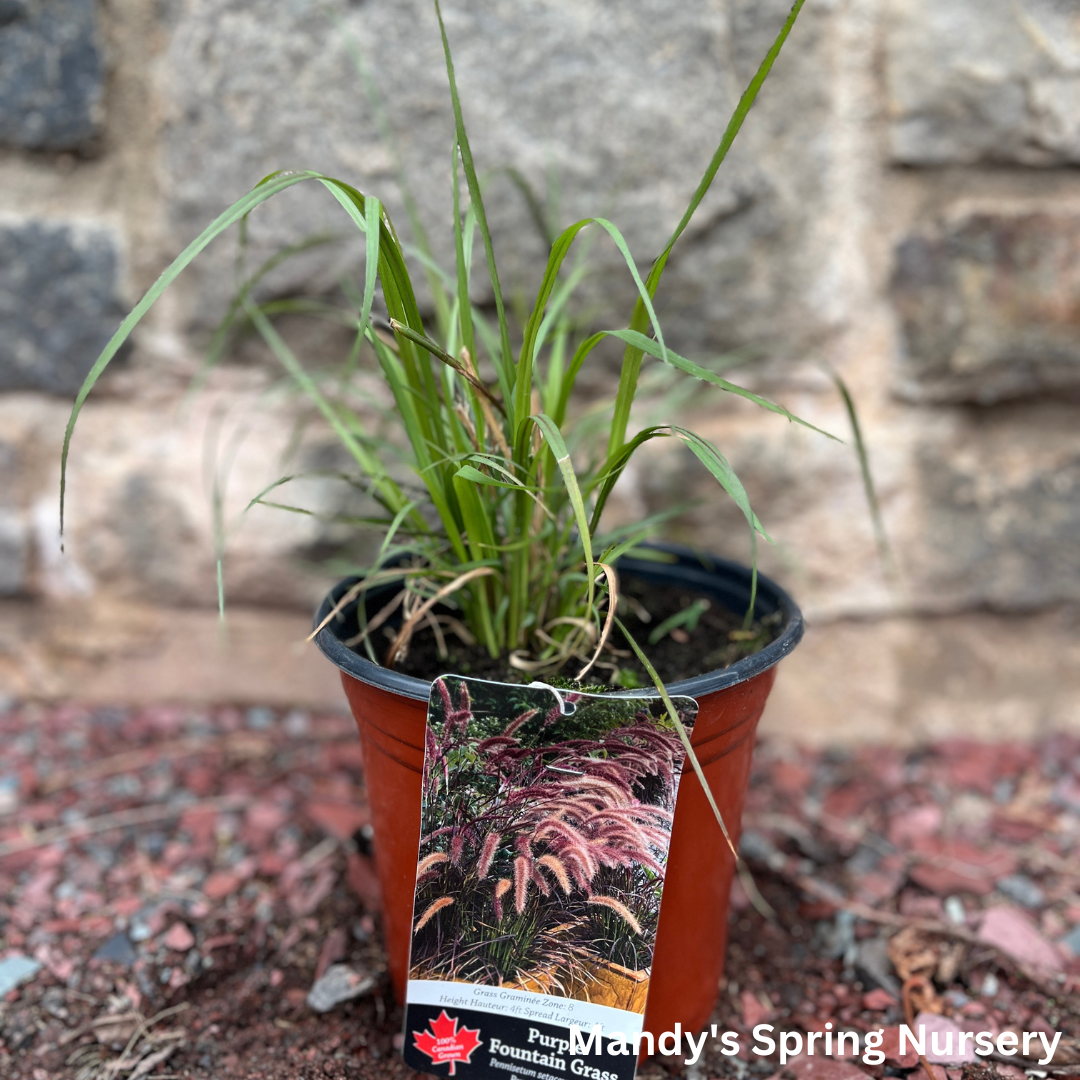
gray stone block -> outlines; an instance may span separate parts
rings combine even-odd
[[[892,155],[898,163],[933,165],[1003,162],[1039,165],[1080,163],[1080,18],[1073,0],[892,0],[886,39],[886,63]]]
[[[791,7],[787,0],[685,5],[674,0],[627,0],[615,9],[603,0],[510,4],[479,0],[444,8],[475,159],[489,179],[485,195],[505,290],[535,290],[545,254],[521,195],[502,171],[513,166],[543,195],[546,175],[558,178],[561,226],[591,214],[606,216],[622,229],[644,273],[674,227],[724,129],[732,107]],[[346,40],[313,0],[171,0],[160,84],[166,97],[165,180],[178,245],[194,236],[229,203],[274,169],[307,167],[341,177],[384,200],[401,234],[410,235],[395,177],[394,158],[350,58]],[[829,15],[808,6],[721,174],[680,244],[658,299],[674,343],[724,345],[778,336],[779,320],[810,335],[820,328],[803,296],[821,276],[822,254],[808,250],[807,239],[827,172],[829,104],[820,43]],[[450,167],[453,127],[438,29],[429,0],[367,0],[361,5],[334,5],[345,28],[360,44],[400,142],[408,177],[440,263],[453,269]],[[269,291],[320,291],[361,263],[362,241],[328,194],[308,188],[289,192],[251,214],[251,265],[282,244],[329,227],[353,238],[282,266],[267,283]],[[632,281],[609,238],[598,233],[591,252],[596,271],[586,289],[599,325],[624,324],[634,294]],[[224,242],[194,269],[197,320],[212,322],[232,288],[234,244]],[[473,289],[480,300],[490,296],[478,240]]]
[[[116,238],[112,230],[75,223],[32,220],[0,224],[0,391],[30,389],[60,394],[73,394],[124,315],[117,296],[119,252]]]
[[[94,0],[0,0],[0,143],[36,150],[69,150],[81,148],[99,132],[103,116],[104,70],[96,34]]]
[[[1080,214],[1064,212],[1010,213],[972,212],[930,232],[908,236],[897,246],[891,296],[900,320],[902,339],[901,392],[913,400],[993,402],[1004,399],[1080,386]]]
[[[910,548],[920,592],[946,608],[980,605],[1006,610],[1028,609],[1080,600],[1080,450],[1076,438],[1077,410],[1063,403],[1005,407],[967,416],[949,437],[923,440],[917,456],[924,513],[921,544]]]

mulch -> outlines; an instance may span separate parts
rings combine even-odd
[[[379,931],[379,905],[359,745],[349,717],[255,707],[108,709],[26,703],[0,707],[0,1075],[11,1080],[163,1080],[167,1077],[261,1080],[416,1076],[400,1060],[401,1013],[392,1000]],[[696,1065],[659,1057],[645,1064],[638,1075],[840,1080],[913,1074],[920,1065],[888,1042],[909,1011],[977,1030],[1064,1031],[1051,1065],[1013,1058],[955,1068],[929,1064],[939,1080],[1080,1074],[1080,739],[1056,736],[1036,745],[945,741],[912,752],[885,748],[818,752],[772,743],[759,747],[744,825],[742,850],[774,917],[757,911],[740,885],[733,894],[728,969],[714,1021],[750,1047],[755,1024],[805,1031],[886,1028],[886,1064],[761,1060],[724,1057],[715,1041]]]

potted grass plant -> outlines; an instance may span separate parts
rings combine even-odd
[[[452,216],[457,265],[445,271],[418,237],[418,253],[402,242],[380,199],[334,177],[304,170],[269,175],[223,213],[175,259],[129,315],[92,368],[74,403],[64,440],[61,490],[76,421],[87,396],[137,324],[182,270],[217,237],[289,187],[316,185],[328,190],[364,238],[365,270],[348,313],[356,344],[344,374],[308,367],[289,347],[267,306],[255,300],[256,273],[240,290],[229,316],[255,331],[339,438],[363,487],[379,505],[383,539],[377,557],[332,591],[316,616],[316,643],[339,668],[364,746],[391,970],[399,995],[405,986],[412,925],[426,711],[431,679],[449,669],[505,680],[599,680],[627,690],[645,687],[661,699],[685,745],[690,746],[670,696],[685,693],[699,701],[688,773],[679,789],[645,1025],[654,1032],[703,1024],[712,1007],[723,965],[727,906],[754,734],[779,661],[802,637],[801,614],[782,590],[750,568],[661,545],[646,546],[659,523],[653,519],[605,532],[604,508],[632,456],[653,439],[674,438],[686,445],[743,513],[751,540],[765,534],[736,475],[714,444],[672,421],[630,430],[631,412],[648,365],[717,387],[797,424],[805,421],[668,347],[653,302],[670,254],[704,198],[805,2],[796,3],[740,101],[682,217],[646,273],[639,269],[619,228],[601,217],[577,221],[554,238],[531,309],[516,328],[507,310],[438,0],[433,0],[442,36],[454,119]],[[581,276],[568,258],[586,231],[618,248],[637,297],[626,326],[578,335],[567,313]],[[400,426],[392,457],[351,406],[349,374],[364,355],[377,366],[392,397]],[[574,403],[575,384],[599,344],[610,337],[624,348],[618,384],[602,425],[586,425]],[[490,321],[474,300],[472,253],[477,236],[496,314]],[[422,312],[413,275],[420,269],[434,310]],[[678,662],[660,673],[650,657],[672,647]],[[632,980],[634,962],[610,961]]]

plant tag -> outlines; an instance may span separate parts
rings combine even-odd
[[[437,1075],[504,1080],[632,1080],[635,1073],[676,797],[685,750],[660,698],[571,693],[541,685],[523,686],[444,676],[433,683],[428,710],[420,837],[405,1025],[404,1060],[416,1069]],[[692,697],[673,699],[684,726],[691,728],[698,708]]]

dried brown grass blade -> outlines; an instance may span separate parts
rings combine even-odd
[[[578,681],[582,681],[587,674],[597,662],[608,640],[612,628],[617,607],[618,595],[618,582],[617,575],[613,567],[601,562],[595,563],[602,571],[607,581],[609,591],[608,608],[604,624],[599,641],[591,659],[577,675]]]
[[[406,621],[391,645],[384,662],[385,667],[392,669],[398,655],[407,644],[417,626],[427,613],[442,599],[456,591],[466,583],[479,577],[489,576],[495,573],[493,567],[484,566],[474,568],[460,575],[444,586],[418,608]]]

